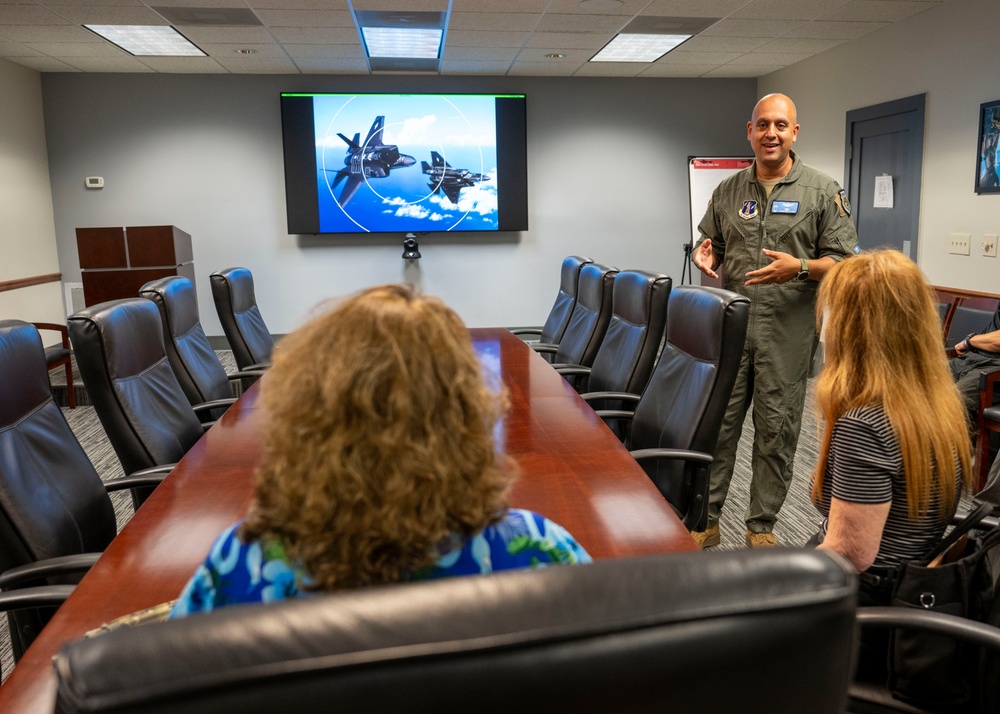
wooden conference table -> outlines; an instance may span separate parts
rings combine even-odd
[[[258,405],[258,385],[254,385],[199,441],[143,505],[61,607],[0,688],[0,712],[49,714],[53,711],[55,679],[50,661],[61,645],[113,619],[175,598],[218,534],[243,515],[251,495],[251,474],[259,456],[265,417]],[[596,559],[696,549],[693,539],[646,476],[604,424],[551,367],[520,340],[504,329],[473,329],[473,341],[484,364],[507,385],[512,406],[500,434],[507,452],[517,458],[522,472],[510,499],[513,506],[534,509],[566,527]]]

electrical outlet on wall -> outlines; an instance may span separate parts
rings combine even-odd
[[[971,234],[951,233],[949,243],[949,254],[970,255]]]
[[[983,250],[982,255],[985,257],[997,257],[997,253],[998,235],[994,234],[984,234],[982,248]]]

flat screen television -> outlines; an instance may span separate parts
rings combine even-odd
[[[527,176],[525,95],[516,94],[409,94],[281,93],[281,106],[288,230],[290,234],[419,233],[453,231],[518,231],[527,229]]]

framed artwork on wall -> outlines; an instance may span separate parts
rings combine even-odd
[[[1000,150],[1000,100],[981,104],[977,147],[975,192],[979,194],[990,193],[1000,193],[1000,162],[998,162],[998,150]]]

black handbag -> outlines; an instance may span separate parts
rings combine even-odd
[[[922,560],[904,562],[897,571],[891,602],[892,606],[923,609],[983,622],[989,614],[994,600],[994,574],[988,553],[1000,543],[1000,527],[972,538],[969,533],[993,508],[984,503],[964,518],[929,556]],[[980,649],[946,636],[897,628],[891,635],[889,649],[889,689],[896,698],[920,706],[944,707],[969,705],[974,702],[980,687]]]

